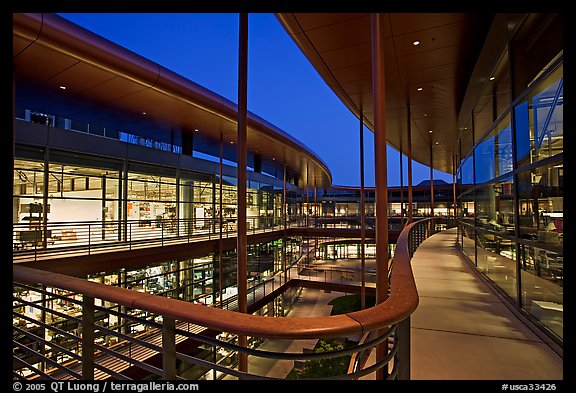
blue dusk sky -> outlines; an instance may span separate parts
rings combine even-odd
[[[331,171],[334,185],[360,186],[359,140],[359,121],[340,101],[319,75],[282,27],[273,13],[253,13],[249,15],[248,70],[248,110],[270,122],[300,141],[321,158]],[[232,101],[237,103],[238,39],[239,15],[234,13],[60,13],[63,17],[155,62]],[[373,133],[365,127],[365,186],[374,186],[374,156]],[[400,159],[398,151],[388,147],[388,184],[392,186],[400,185]],[[413,162],[413,185],[429,178],[429,167]],[[434,170],[434,178],[452,182],[452,175]],[[407,185],[407,161],[404,156],[403,168],[404,176],[403,185]]]

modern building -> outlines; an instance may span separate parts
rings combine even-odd
[[[316,154],[286,132],[246,110],[247,15],[241,13],[238,105],[163,67],[54,14],[13,14],[13,154],[12,201],[14,378],[87,379],[162,377],[166,378],[248,378],[247,358],[258,356],[259,345],[266,339],[319,339],[361,334],[376,350],[376,367],[352,370],[359,375],[374,371],[378,377],[409,378],[410,340],[403,340],[418,299],[408,267],[415,247],[437,229],[456,226],[458,249],[515,310],[561,351],[563,339],[563,17],[557,14],[295,14],[281,13],[277,18],[324,80],[356,117],[375,134],[376,187],[361,187],[333,186],[330,170]],[[284,318],[304,287],[361,294],[362,306],[355,318],[344,316],[304,319]],[[386,144],[408,156],[408,184],[389,188],[386,181]],[[360,266],[330,270],[340,281],[302,279],[315,270],[313,259],[332,258],[355,259]],[[430,180],[412,186],[411,160],[430,166]],[[452,174],[453,185],[433,179],[432,168]],[[365,307],[365,295],[375,295],[376,307]],[[366,258],[376,262],[366,269]]]

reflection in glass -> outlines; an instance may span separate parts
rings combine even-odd
[[[563,256],[555,252],[536,247],[520,244],[519,253],[521,268],[522,303],[524,308],[548,327],[559,337],[563,337]]]
[[[516,287],[516,258],[515,245],[511,239],[502,237],[489,232],[479,232],[478,237],[477,267],[481,271],[493,281],[501,288],[512,298],[517,298]]]
[[[563,152],[563,64],[556,69],[534,91],[527,99],[515,107],[516,123],[517,158],[518,168],[557,154]]]
[[[563,163],[557,163],[536,168],[530,171],[524,171],[518,174],[519,185],[520,231],[521,237],[547,243],[562,244],[563,240]]]

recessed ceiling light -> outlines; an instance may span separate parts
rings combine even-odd
[[[274,157],[271,159],[274,161],[277,159]]]
[[[142,112],[143,115],[146,115],[146,112]]]
[[[434,143],[437,145],[440,143],[438,141]]]
[[[422,87],[418,87],[417,89],[418,91],[422,91],[424,89]]]
[[[232,141],[229,143],[234,144],[234,142]]]
[[[415,46],[416,46],[420,44],[420,41],[416,40],[413,42],[414,47]]]
[[[62,85],[58,87],[61,88],[59,89],[66,90],[67,87]]]
[[[429,133],[433,133],[433,130],[429,130]]]
[[[198,129],[194,129],[195,133],[196,132],[200,131]]]
[[[496,78],[493,76],[492,76],[488,79],[491,81],[492,81]]]

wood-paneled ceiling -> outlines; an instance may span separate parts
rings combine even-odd
[[[413,159],[425,165],[430,166],[430,147],[432,146],[433,168],[452,174],[459,133],[457,121],[460,108],[471,73],[493,18],[493,14],[473,13],[387,13],[385,17],[385,39],[384,43],[387,133],[388,142],[396,149],[407,153],[407,127],[410,120]],[[373,116],[371,30],[371,13],[278,13],[277,17],[285,29],[326,82],[353,114],[359,118],[361,107],[367,127],[374,131]]]
[[[177,74],[57,15],[56,14],[13,14],[13,65],[16,90],[16,105],[71,119],[132,132],[137,135],[153,138],[159,135],[158,130],[174,130],[192,135],[194,149],[218,157],[220,136],[224,142],[224,158],[235,161],[237,129],[237,105]],[[262,159],[262,171],[282,178],[284,163],[300,187],[310,186],[327,187],[332,183],[330,171],[320,158],[293,137],[256,115],[249,113],[247,137],[249,156],[260,155]]]

